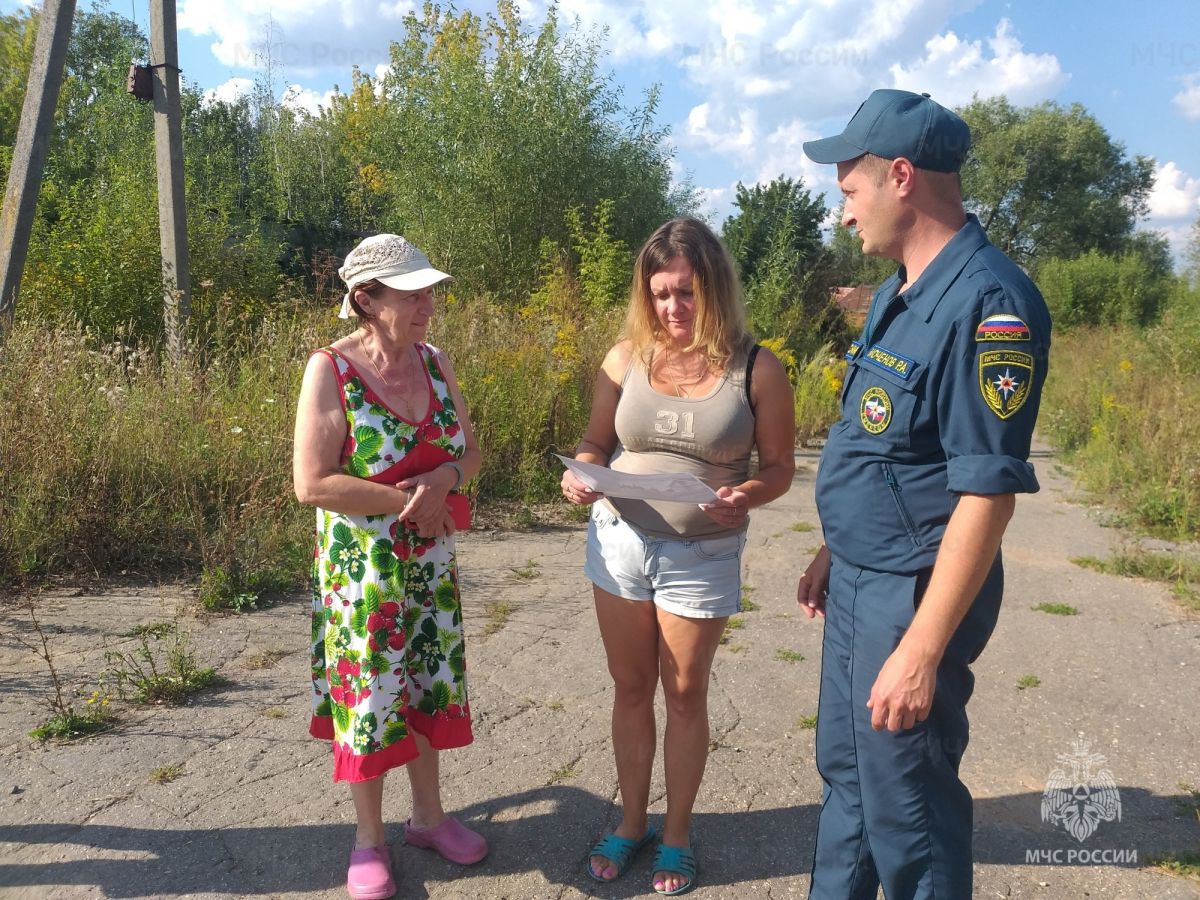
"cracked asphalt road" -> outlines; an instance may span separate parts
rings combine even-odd
[[[57,666],[70,686],[90,692],[105,667],[105,651],[137,647],[125,634],[136,624],[176,620],[192,637],[200,663],[215,666],[227,683],[177,708],[124,708],[118,729],[80,742],[37,744],[25,735],[42,718],[49,681],[43,665],[13,635],[29,635],[28,612],[10,603],[0,613],[0,897],[340,897],[354,818],[346,789],[332,784],[328,746],[307,737],[307,597],[241,616],[197,618],[189,586],[129,587],[109,584],[97,594],[49,589],[38,603]],[[1072,556],[1106,556],[1123,538],[1070,501],[1072,484],[1045,456],[1037,462],[1044,491],[1021,499],[1005,543],[1009,587],[998,630],[977,666],[972,735],[962,771],[976,798],[976,897],[1200,898],[1200,884],[1144,865],[1155,854],[1200,850],[1200,823],[1192,790],[1200,786],[1200,722],[1194,712],[1200,679],[1200,620],[1183,612],[1163,586],[1103,575],[1073,566]],[[442,755],[446,806],[488,836],[493,851],[482,864],[463,870],[403,843],[401,826],[407,815],[407,780],[394,773],[386,802],[401,898],[620,898],[650,895],[648,852],[614,885],[596,885],[584,872],[588,846],[616,822],[616,789],[608,733],[610,689],[582,565],[583,526],[522,533],[471,533],[459,544],[476,743]],[[696,811],[694,839],[700,866],[696,898],[804,897],[821,788],[812,755],[822,628],[795,610],[794,582],[819,541],[812,491],[816,457],[802,453],[795,486],[787,496],[754,514],[745,561],[747,596],[753,604],[716,654],[711,695],[712,751]],[[1081,735],[1101,754],[1121,793],[1122,817],[1080,843],[1039,818],[1047,776]],[[1080,614],[1058,617],[1032,609],[1041,602],[1068,603]],[[664,812],[660,756],[652,792],[651,816]],[[179,776],[159,784],[151,773],[175,767]],[[1017,681],[1030,674],[1041,683],[1018,690]]]

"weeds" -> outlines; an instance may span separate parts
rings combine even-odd
[[[790,526],[790,531],[798,533],[809,533],[815,530],[815,526],[806,521],[797,521]]]
[[[205,609],[211,611],[227,610],[236,613],[243,613],[256,610],[265,605],[267,595],[285,592],[297,583],[295,572],[277,568],[269,568],[249,573],[240,567],[228,568],[217,564],[202,571],[198,592],[198,598]]]
[[[149,779],[153,784],[166,784],[175,780],[184,774],[184,767],[180,764],[171,764],[154,769],[150,774]]]
[[[832,353],[832,345],[826,344],[800,366],[790,366],[788,373],[793,386],[797,445],[802,447],[811,438],[825,436],[831,424],[837,421],[840,414],[840,394],[846,370],[846,362]]]
[[[1140,551],[1115,553],[1110,559],[1106,560],[1088,556],[1072,558],[1072,562],[1079,566],[1110,574],[1132,577],[1138,577],[1161,582],[1200,582],[1200,563],[1181,556]]]
[[[1061,450],[1084,487],[1113,507],[1129,514],[1136,526],[1172,539],[1194,539],[1200,532],[1200,485],[1193,475],[1200,467],[1200,421],[1184,412],[1200,407],[1200,380],[1196,379],[1199,305],[1193,301],[1179,304],[1154,329],[1140,330],[1125,327],[1077,328],[1056,337],[1039,423],[1056,447]]]
[[[790,663],[795,663],[804,661],[805,657],[798,652],[788,649],[780,648],[776,652],[774,659]]]
[[[287,655],[285,651],[274,649],[270,649],[257,652],[246,657],[243,662],[243,667],[248,670],[261,670],[271,668],[281,659]]]
[[[52,738],[71,740],[110,730],[117,719],[108,708],[109,698],[96,690],[89,698],[87,702],[89,708],[82,713],[77,713],[70,704],[63,710],[57,711],[46,721],[29,732],[30,736],[38,740],[46,740]]]
[[[1030,608],[1033,610],[1052,615],[1065,616],[1074,616],[1078,614],[1078,609],[1067,604],[1061,603],[1052,603],[1044,602]]]
[[[1031,674],[1022,675],[1017,681],[1016,686],[1018,690],[1024,690],[1038,686],[1042,683],[1038,676]]]
[[[512,612],[512,605],[507,601],[494,600],[486,602],[484,609],[487,619],[483,630],[484,635],[490,635],[502,629],[507,622]]]
[[[167,622],[158,622],[135,625],[127,631],[121,634],[121,637],[129,638],[146,636],[156,638],[161,638],[171,633],[176,628],[175,623]]]
[[[818,716],[815,712],[814,714],[804,715],[798,719],[797,724],[801,729],[810,730],[815,729],[818,721]]]
[[[737,616],[731,616],[727,621],[725,625],[720,639],[719,644],[723,645],[728,643],[732,638],[732,631],[743,629],[746,626],[744,620]]]
[[[97,733],[111,728],[116,719],[109,709],[109,698],[106,693],[99,690],[93,691],[86,703],[87,709],[81,713],[76,711],[68,696],[61,676],[55,664],[50,642],[36,615],[35,594],[26,594],[24,598],[33,629],[37,636],[40,646],[28,642],[18,634],[11,635],[19,644],[34,653],[45,663],[51,678],[53,695],[46,701],[51,714],[49,718],[30,731],[29,735],[38,740],[45,740],[50,738],[73,739]]]
[[[304,359],[303,347],[316,337],[305,324],[281,314],[278,322],[264,324],[256,335],[245,335],[245,344],[173,364],[162,362],[153,348],[118,338],[105,342],[83,328],[64,326],[55,331],[30,323],[17,324],[9,334],[0,371],[0,405],[24,409],[22,434],[0,433],[0,456],[6,463],[0,473],[0,576],[157,570],[185,574],[199,570],[255,571],[294,562],[291,579],[304,572],[303,550],[310,547],[311,515],[293,502],[286,458],[294,400]],[[52,435],[54,424],[75,436],[66,444]]]
[[[123,698],[129,697],[142,704],[178,705],[192,695],[218,683],[218,676],[213,668],[202,668],[197,665],[189,637],[176,627],[165,638],[153,638],[144,634],[139,636],[139,647],[129,652],[114,650],[105,653],[109,668],[105,675],[116,685],[119,695]]]
[[[1172,592],[1184,607],[1195,612],[1200,612],[1200,590],[1194,585],[1200,585],[1200,562],[1177,555],[1156,553],[1140,550],[1116,553],[1106,560],[1091,556],[1072,557],[1071,562],[1081,567],[1109,574],[1147,579],[1172,585]]]
[[[1195,879],[1200,879],[1200,852],[1186,852],[1157,855],[1150,858],[1149,864],[1166,872],[1173,875]]]
[[[754,586],[743,584],[741,588],[741,599],[740,604],[742,613],[752,612],[761,609],[759,605],[749,598],[754,591]]]
[[[547,784],[552,785],[575,777],[579,774],[573,762],[564,766],[555,771],[551,776]]]
[[[523,567],[509,567],[515,577],[525,580],[530,580],[539,577],[541,573],[538,571],[539,567],[539,563],[531,557]]]
[[[286,711],[282,708],[273,706],[265,708],[262,713],[265,717],[273,719],[283,719],[286,715]]]

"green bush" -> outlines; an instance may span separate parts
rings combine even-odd
[[[1039,425],[1044,433],[1065,453],[1083,484],[1131,517],[1139,526],[1173,538],[1194,539],[1200,534],[1200,484],[1195,473],[1200,470],[1200,420],[1188,413],[1200,404],[1200,386],[1196,379],[1196,356],[1174,346],[1195,344],[1195,298],[1170,310],[1161,325],[1147,332],[1131,328],[1081,328],[1056,337]]]
[[[1166,304],[1172,288],[1171,279],[1162,276],[1143,254],[1131,252],[1112,257],[1093,250],[1075,259],[1048,259],[1037,268],[1036,280],[1046,300],[1056,329],[1063,330],[1084,325],[1121,325],[1142,326],[1152,323]]]
[[[104,341],[79,326],[45,329],[24,323],[11,330],[0,361],[0,403],[20,417],[20,427],[0,430],[0,520],[0,573],[7,576],[135,571],[145,574],[220,568],[244,579],[257,572],[302,571],[312,518],[290,499],[291,420],[306,347],[318,345],[315,329],[300,320],[285,320],[265,326],[254,338],[257,353],[230,351],[170,367],[143,344]]]
[[[318,311],[272,308],[261,325],[224,346],[196,349],[177,367],[162,362],[151,344],[106,340],[77,324],[48,329],[26,322],[15,325],[0,356],[0,401],[20,422],[0,433],[0,577],[137,572],[143,574],[199,574],[202,599],[209,608],[252,608],[261,594],[301,583],[307,577],[314,513],[294,501],[291,478],[292,428],[297,391],[307,355],[351,327],[335,318],[333,302]],[[556,496],[560,467],[551,452],[571,452],[586,425],[592,383],[601,360],[619,330],[620,309],[583,316],[578,306],[579,284],[564,275],[563,292],[514,314],[481,297],[467,303],[451,295],[444,300],[431,337],[454,361],[484,453],[484,469],[471,487],[478,497],[539,502]]]

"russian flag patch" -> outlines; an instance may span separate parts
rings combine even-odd
[[[1027,341],[1031,340],[1029,327],[1022,319],[1010,314],[999,314],[990,316],[981,322],[977,329],[975,338],[977,342],[1013,341]]]

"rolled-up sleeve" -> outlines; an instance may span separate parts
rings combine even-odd
[[[948,490],[956,493],[997,494],[1038,492],[1040,486],[1028,458],[1047,369],[1050,334],[1048,319],[1031,306],[997,288],[983,297],[981,307],[956,322],[937,403],[941,440],[947,463]]]

